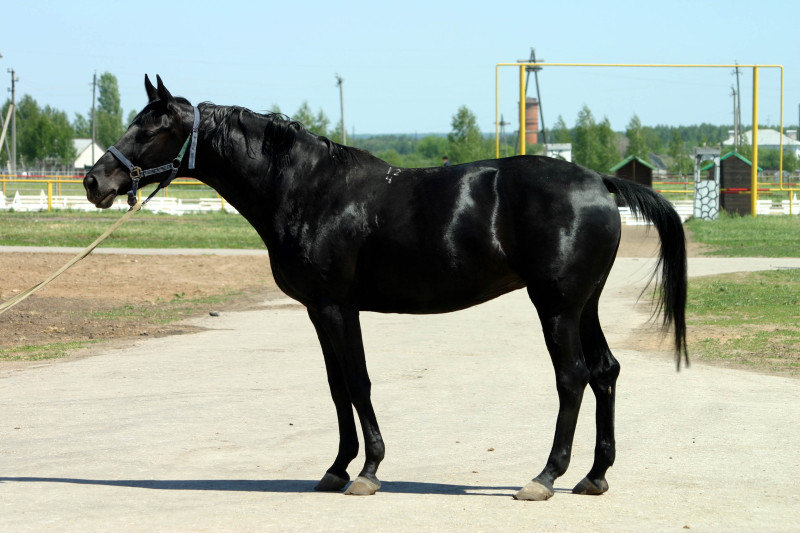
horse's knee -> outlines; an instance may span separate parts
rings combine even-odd
[[[571,398],[582,396],[584,390],[590,379],[590,373],[586,366],[582,364],[568,369],[559,369],[556,373],[556,385],[560,396],[565,395]]]

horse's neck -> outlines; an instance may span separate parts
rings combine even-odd
[[[201,144],[198,148],[198,161],[202,162],[194,173],[194,177],[213,188],[251,223],[266,241],[275,217],[285,205],[286,198],[297,194],[299,189],[304,193],[311,193],[313,188],[323,188],[333,167],[326,163],[327,154],[325,147],[304,131],[299,133],[288,159],[288,166],[281,168],[266,163],[267,156],[260,153],[262,137],[254,136],[250,146],[259,146],[259,151],[254,159],[243,146],[229,154],[223,154],[213,147],[210,134],[201,136]]]

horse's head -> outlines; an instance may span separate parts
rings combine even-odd
[[[178,152],[191,130],[191,125],[186,126],[186,116],[191,117],[191,105],[184,100],[174,98],[166,88],[158,75],[156,88],[145,75],[145,87],[149,101],[147,105],[137,116],[124,134],[113,146],[136,167],[147,169],[170,163]],[[132,173],[121,161],[110,152],[106,152],[85,175],[84,182],[88,200],[97,207],[106,209],[111,206],[116,196],[127,193],[133,187]],[[159,174],[140,177],[138,185],[142,186],[159,181]]]

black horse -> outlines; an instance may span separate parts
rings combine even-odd
[[[411,169],[392,166],[364,151],[336,144],[277,114],[257,114],[246,109],[205,103],[198,105],[196,167],[176,158],[178,170],[213,187],[253,225],[267,246],[276,284],[288,295],[306,306],[320,341],[340,431],[338,455],[315,489],[340,492],[350,480],[346,469],[357,454],[359,443],[352,407],[357,412],[364,437],[366,464],[347,490],[348,494],[372,494],[381,487],[375,472],[384,457],[384,446],[372,404],[359,320],[359,311],[426,314],[457,311],[524,287],[538,312],[555,373],[560,404],[552,450],[543,471],[514,496],[519,499],[542,500],[553,495],[553,481],[566,471],[584,388],[589,383],[597,399],[595,460],[589,473],[574,489],[575,493],[600,494],[609,489],[604,475],[615,459],[614,420],[615,383],[620,367],[607,345],[598,317],[598,301],[620,242],[621,225],[615,197],[655,225],[661,240],[659,301],[665,327],[672,325],[678,366],[685,351],[686,257],[682,223],[669,202],[648,188],[548,157],[521,156],[438,168]],[[195,109],[186,99],[173,97],[158,77],[157,87],[144,77],[149,102],[115,146],[133,164],[145,167],[167,164],[191,136]],[[132,187],[132,178],[118,156],[106,152],[83,179],[89,201],[104,209]],[[142,185],[158,182],[157,174],[142,178]]]

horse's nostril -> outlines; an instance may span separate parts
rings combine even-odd
[[[86,190],[90,190],[96,188],[97,186],[97,181],[95,177],[91,174],[87,174],[83,180],[84,186]]]

